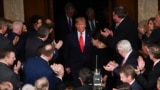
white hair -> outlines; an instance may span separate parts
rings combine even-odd
[[[22,90],[35,90],[35,87],[33,85],[29,84],[25,84],[22,88]]]
[[[23,22],[19,20],[15,20],[13,23],[13,30],[17,25],[23,27]]]
[[[120,40],[117,44],[117,49],[123,51],[127,53],[131,51],[132,51],[132,47],[130,42],[127,40]]]

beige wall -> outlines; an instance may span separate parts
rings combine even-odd
[[[24,21],[24,11],[23,0],[3,0],[4,6],[4,17],[11,20],[20,20]]]
[[[158,10],[158,0],[138,0],[138,22],[141,22],[147,20],[151,17],[154,17]]]

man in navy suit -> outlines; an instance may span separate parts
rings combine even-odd
[[[142,88],[136,80],[135,77],[136,74],[134,70],[133,66],[129,65],[127,65],[123,66],[120,70],[120,79],[123,83],[127,83],[131,85],[132,90],[144,90]]]
[[[48,62],[51,60],[54,52],[54,47],[51,46],[53,45],[48,44],[43,46],[38,50],[40,52],[40,56],[38,57],[34,57],[30,58],[24,63],[24,67],[23,68],[25,78],[24,82],[25,84],[28,83],[34,85],[34,82],[38,79],[42,77],[46,77],[48,79],[49,83],[49,90],[64,90],[64,86],[62,80],[62,78],[64,74],[64,70],[62,65],[60,64],[54,64],[50,66]],[[57,89],[57,88],[61,88],[62,89]],[[62,87],[57,87],[60,86]]]
[[[90,63],[91,58],[92,46],[91,39],[91,35],[89,34],[92,34],[85,29],[86,25],[86,21],[84,17],[79,17],[77,18],[76,19],[75,26],[77,29],[77,31],[69,34],[66,38],[65,47],[64,57],[65,61],[65,69],[68,74],[70,74],[71,72],[73,80],[76,87],[80,86],[80,82],[78,78],[78,75],[81,68],[85,67],[90,68],[91,62]]]

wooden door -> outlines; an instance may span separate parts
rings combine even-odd
[[[53,18],[53,0],[24,0],[24,10],[25,20],[28,24],[30,19],[33,15],[38,15],[42,17],[43,19],[48,18],[54,19]]]

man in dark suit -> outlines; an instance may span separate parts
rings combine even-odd
[[[123,66],[120,70],[120,79],[123,83],[127,83],[131,85],[132,90],[144,90],[142,88],[137,81],[136,82],[135,75],[136,75],[134,69],[131,65],[127,65]]]
[[[75,89],[78,90],[93,90],[93,85],[92,87],[93,79],[93,75],[92,71],[87,68],[82,68],[79,73],[79,78],[81,82],[81,85],[83,85]]]
[[[4,18],[0,18],[0,44],[1,42],[0,46],[0,50],[5,49],[3,48],[8,48],[12,49],[13,47],[12,42],[5,37],[4,34],[6,34],[7,28],[7,23],[5,19]]]
[[[23,22],[18,20],[16,20],[15,22],[14,20],[12,27],[12,31],[8,33],[8,34],[7,38],[12,41],[13,45],[14,45],[14,49],[16,54],[16,59],[19,60],[24,60],[25,52],[24,54],[25,50],[25,47],[26,37],[23,33],[22,31],[23,27]]]
[[[90,59],[91,61],[92,46],[91,39],[91,35],[89,34],[92,34],[85,29],[86,25],[86,22],[84,17],[79,17],[77,18],[76,19],[75,26],[77,31],[69,34],[66,38],[66,42],[64,43],[65,45],[65,50],[64,54],[65,64],[64,62],[66,71],[69,74],[71,72],[74,83],[76,87],[80,86],[80,83],[78,77],[80,75],[78,75],[81,68],[86,67],[90,68],[90,63],[91,65]]]
[[[49,27],[47,25],[43,25],[41,26],[40,26],[37,32],[37,35],[29,36],[26,41],[25,50],[25,58],[28,59],[30,57],[36,56],[38,54],[36,53],[38,48],[46,43],[43,42],[48,38],[49,32]]]
[[[118,52],[123,58],[119,64],[114,61],[110,61],[105,67],[104,65],[105,70],[110,71],[112,71],[118,75],[119,75],[119,71],[122,66],[127,65],[129,65],[127,64],[134,66],[132,67],[136,68],[138,63],[137,64],[137,59],[139,55],[136,51],[133,50],[129,41],[127,40],[122,40],[118,42],[117,45],[117,50]]]
[[[75,17],[74,19],[75,12],[75,8],[73,4],[71,3],[67,3],[65,6],[65,14],[61,16],[58,17],[58,19],[56,19],[55,27],[55,31],[56,35],[55,33],[56,37],[55,35],[56,40],[63,40],[64,41],[67,34],[72,32],[74,29],[74,21]]]
[[[1,50],[0,51],[0,83],[7,81],[11,82],[14,88],[14,90],[19,90],[20,86],[20,82],[19,78],[20,78],[18,74],[18,72],[21,66],[21,63],[18,61],[16,65],[14,66],[13,70],[9,67],[12,66],[16,58],[15,56],[15,52],[13,50],[7,49],[3,49]]]
[[[95,12],[93,8],[87,8],[86,13],[86,26],[87,24],[86,29],[89,30],[94,33],[95,32],[99,31],[100,30],[100,26],[101,24],[99,23],[102,23],[98,20],[97,19],[95,15]]]
[[[138,59],[138,65],[136,71],[137,76],[136,78],[137,80],[140,84],[145,90],[156,90],[156,86],[157,80],[160,75],[160,68],[159,70],[160,66],[160,47],[157,45],[152,45],[151,47],[150,45],[149,51],[149,55],[150,59],[154,62],[152,70],[151,70],[146,78],[143,74],[143,73],[145,70],[145,62],[142,58]]]
[[[117,86],[121,84],[120,80],[119,79],[119,71],[122,66],[127,65],[132,65],[135,69],[137,66],[137,59],[139,55],[136,51],[133,50],[129,41],[127,40],[122,40],[118,42],[117,45],[117,52],[123,57],[122,59],[118,61],[119,60],[111,61],[105,66],[104,67],[105,70],[107,71],[111,71],[112,73],[111,79],[112,77],[116,80],[113,81],[116,83],[114,83],[115,85],[113,86]]]
[[[25,59],[27,59],[31,57],[37,56],[38,55],[37,50],[39,47],[46,44],[44,41],[47,40],[49,33],[50,28],[45,24],[41,25],[43,26],[40,26],[37,32],[37,35],[29,36],[26,41],[25,50]],[[55,45],[55,56],[57,56],[58,54],[58,50],[62,45],[63,43],[64,42],[60,41],[57,43],[53,42],[55,43],[49,42],[50,43],[51,43]],[[56,57],[53,58],[55,59]]]
[[[56,41],[61,40],[64,42],[65,42],[65,39],[67,35],[68,34],[74,31],[75,29],[74,30],[75,18],[75,6],[71,3],[69,2],[65,5],[64,10],[65,11],[63,15],[61,15],[56,19],[55,17],[55,39]],[[60,50],[59,49],[59,54],[57,60],[58,61],[62,63],[64,63],[64,44]]]
[[[52,58],[53,56],[54,51],[54,47],[50,44],[46,44],[48,45],[45,45],[41,47],[40,47],[38,51],[39,51],[40,55],[39,57],[34,57],[30,58],[24,63],[24,67],[23,69],[25,78],[24,82],[25,84],[28,83],[34,85],[34,82],[38,79],[42,77],[46,77],[48,79],[49,83],[49,90],[64,90],[64,89],[63,81],[62,83],[62,78],[64,74],[64,69],[62,65],[60,64],[54,64],[50,66],[48,63]],[[61,87],[56,87],[58,86],[63,86]],[[62,88],[60,89],[55,89],[57,88]]]
[[[115,7],[113,11],[113,19],[115,23],[115,25],[113,31],[108,29],[108,28],[103,29],[105,30],[101,30],[101,34],[106,37],[108,38],[108,42],[107,44],[111,47],[115,48],[116,45],[118,41],[125,39],[130,41],[131,44],[134,50],[139,50],[141,46],[140,43],[138,36],[138,32],[136,23],[133,21],[128,17],[128,13],[127,12],[123,6],[118,6],[120,7]]]

